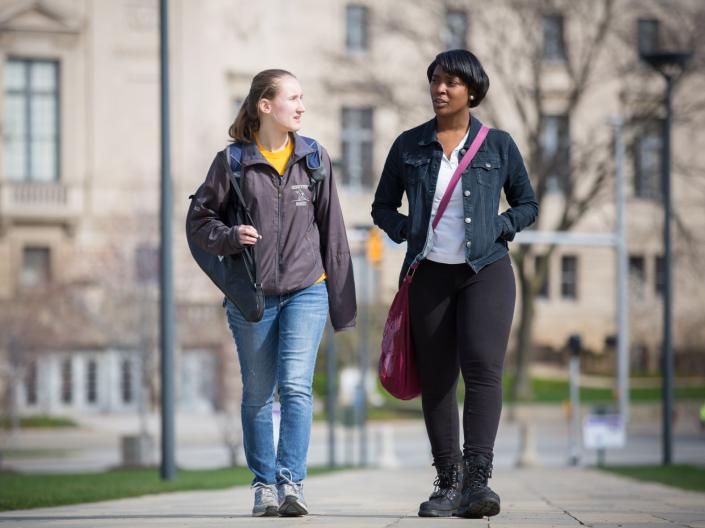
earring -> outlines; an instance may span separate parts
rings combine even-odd
[[[470,99],[471,101],[475,99],[475,96],[474,95],[470,95]]]

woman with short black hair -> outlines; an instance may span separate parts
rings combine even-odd
[[[489,80],[479,60],[467,50],[452,50],[438,54],[427,70],[435,118],[400,135],[390,149],[372,206],[372,219],[397,243],[408,242],[401,277],[413,272],[409,301],[412,335],[421,384],[422,406],[437,475],[432,496],[420,505],[419,516],[440,517],[455,515],[472,518],[496,515],[500,509],[500,497],[486,485],[492,472],[493,450],[502,406],[501,377],[515,303],[515,282],[507,245],[519,231],[534,222],[539,209],[521,156],[509,133],[495,129],[488,131],[469,110],[479,105],[489,89]],[[459,373],[463,375],[465,390],[463,413],[464,445],[460,452],[456,390]],[[453,188],[453,175],[477,136],[481,146]],[[498,215],[500,194],[503,189],[510,207]],[[409,202],[408,216],[398,212],[404,192]]]

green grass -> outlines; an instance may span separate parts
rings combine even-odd
[[[541,403],[559,403],[569,398],[569,382],[564,380],[532,378],[533,398],[528,402]],[[580,398],[583,403],[607,403],[615,400],[613,390],[609,388],[602,388],[580,387]],[[635,403],[644,402],[656,402],[661,400],[661,389],[658,387],[630,388],[630,400]],[[693,386],[681,387],[675,386],[674,397],[678,400],[705,400],[705,386]],[[511,379],[508,375],[503,378],[503,386],[505,401],[509,402],[509,390]]]
[[[5,448],[0,450],[0,455],[6,460],[24,460],[49,457],[60,458],[67,456],[67,451],[61,449],[41,448],[27,449]]]
[[[238,467],[210,470],[179,470],[175,481],[160,481],[158,469],[123,469],[97,473],[61,474],[22,474],[10,472],[0,472],[0,511],[56,506],[70,504],[101,501],[151,494],[192,490],[211,490],[222,489],[238,485],[249,485],[253,476],[247,468]],[[309,468],[309,475],[321,474],[330,471],[328,468]]]
[[[420,397],[409,401],[399,401],[387,393],[376,380],[378,390],[382,396],[384,401],[381,407],[368,407],[368,420],[386,420],[422,418]],[[520,400],[516,403],[559,404],[570,399],[569,382],[565,380],[532,378],[533,397],[528,400]],[[611,388],[580,387],[580,399],[583,404],[611,404],[616,401],[616,397]],[[632,387],[630,391],[630,401],[635,404],[661,401],[661,389],[657,387],[637,388]],[[674,394],[676,400],[690,400],[705,401],[705,385],[677,387],[677,379]],[[513,403],[509,396],[511,378],[508,374],[503,377],[504,403]],[[461,377],[458,384],[457,395],[458,404],[462,404],[464,397],[464,385]],[[325,397],[325,388],[324,381],[319,381],[319,389],[318,396],[322,401]],[[337,408],[337,420],[345,422],[345,409]],[[326,420],[325,411],[320,411],[314,416],[314,420]]]
[[[705,492],[705,468],[689,465],[673,465],[669,466],[608,466],[599,469],[622,476],[642,481],[655,482],[691,491]]]
[[[70,418],[62,417],[57,417],[42,415],[35,415],[33,416],[25,416],[20,418],[20,428],[59,428],[76,427],[77,423]],[[4,416],[0,416],[0,428],[9,429],[11,425],[9,417]]]

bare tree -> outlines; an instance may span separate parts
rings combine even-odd
[[[562,231],[572,229],[596,202],[607,197],[610,187],[607,182],[611,169],[610,135],[596,131],[580,139],[569,136],[570,124],[579,118],[587,94],[608,72],[603,55],[609,51],[610,32],[618,20],[613,0],[567,3],[548,0],[537,2],[506,0],[492,26],[493,31],[488,44],[493,70],[510,105],[499,111],[492,100],[488,109],[499,127],[507,114],[519,118],[520,129],[512,131],[527,148],[524,153],[526,165],[533,182],[540,208],[550,199],[558,206],[558,213],[548,222],[539,220],[541,228]],[[513,251],[519,285],[521,303],[515,353],[512,399],[525,398],[532,394],[528,370],[533,344],[534,299],[545,279],[550,258],[556,248],[554,244],[546,247],[537,270],[532,268],[533,247],[523,245]],[[564,24],[571,37],[563,43],[563,49],[547,50],[543,26],[549,16],[561,16],[554,24]],[[558,114],[565,124],[558,148],[549,149],[545,139],[547,115]],[[551,75],[556,79],[553,84],[548,81]]]
[[[509,130],[520,145],[542,211],[552,211],[539,217],[539,229],[565,231],[577,228],[582,220],[611,197],[612,137],[606,114],[590,111],[602,104],[596,93],[612,99],[618,94],[615,109],[626,117],[632,130],[644,116],[661,113],[660,89],[643,90],[646,73],[637,56],[636,20],[645,15],[662,19],[665,37],[698,50],[702,47],[697,24],[705,18],[703,6],[689,0],[672,3],[623,0],[591,0],[583,3],[560,0],[502,0],[471,10],[473,47],[488,71],[494,87],[477,112],[495,126]],[[512,399],[528,398],[532,394],[528,370],[532,355],[535,298],[546,277],[549,260],[556,250],[554,245],[545,246],[538,261],[536,247],[516,246],[512,253],[519,285],[520,308],[515,345]],[[447,11],[458,7],[451,0],[409,1],[402,12],[382,9],[372,17],[378,39],[395,43],[390,48],[405,46],[430,60],[444,45],[442,22]],[[378,64],[332,55],[332,59],[353,69],[356,82],[349,83],[345,74],[329,80],[330,89],[368,91],[402,115],[402,125],[418,122],[419,108],[413,106],[418,99],[406,97],[411,86],[420,94],[428,88],[423,74],[414,82],[400,82],[392,60],[382,76]],[[696,115],[705,105],[705,97],[692,94],[681,84],[682,96],[675,111],[699,123]],[[547,126],[558,118],[562,124],[554,145],[546,143]],[[676,167],[683,177],[698,170],[697,165],[686,171],[683,160],[676,160]],[[688,236],[685,219],[676,218],[676,227]],[[694,67],[701,68],[702,58],[696,58]],[[428,22],[418,25],[409,21],[418,19]],[[628,104],[635,93],[637,105]],[[603,121],[590,120],[598,114]],[[406,72],[405,80],[415,74]],[[583,132],[570,135],[571,130]]]
[[[561,112],[569,122],[585,117],[584,110],[592,91],[598,91],[611,79],[618,79],[622,106],[620,110],[626,119],[628,129],[633,135],[640,124],[662,111],[659,96],[646,96],[634,84],[644,84],[644,67],[639,63],[637,53],[636,21],[650,12],[643,2],[637,5],[611,0],[595,0],[588,2],[566,2],[547,0],[538,3],[519,0],[507,0],[507,19],[491,26],[501,28],[490,41],[494,46],[490,56],[502,58],[492,63],[504,90],[509,91],[512,108],[523,124],[519,133],[527,146],[526,162],[535,186],[540,207],[551,198],[550,182],[554,173],[565,179],[560,186],[559,215],[539,224],[544,229],[567,231],[576,227],[585,216],[608,198],[611,190],[612,154],[610,135],[594,130],[584,137],[570,137],[568,171],[561,169],[562,158],[548,151],[543,137],[548,103],[556,99],[555,89],[546,81],[551,68],[559,67],[567,80],[561,94]],[[521,293],[521,307],[515,357],[515,380],[511,391],[513,399],[530,397],[531,389],[528,367],[531,361],[534,300],[546,276],[548,263],[557,246],[549,245],[545,250],[538,269],[533,269],[528,259],[536,253],[531,246],[521,246],[513,252]],[[666,13],[663,3],[654,2],[649,5],[663,22],[669,35],[677,24],[681,39],[693,44],[697,33],[693,23],[679,25],[678,19],[702,20],[703,10],[688,2],[679,2],[677,6],[670,4]],[[572,37],[566,41],[565,60],[559,65],[546,65],[542,23],[546,24],[545,16],[560,13]],[[694,111],[705,104],[705,97],[688,96],[682,104]],[[522,43],[517,46],[506,46],[501,43],[511,41],[509,33],[521,27]],[[516,72],[523,68],[530,71],[525,80],[517,79]],[[685,237],[691,237],[682,219],[676,222]],[[632,94],[643,94],[631,105],[626,103]],[[491,107],[497,123],[501,114]]]
[[[21,391],[23,386],[27,387],[28,375],[36,366],[38,358],[61,349],[68,336],[86,335],[86,322],[82,315],[74,310],[74,296],[77,285],[71,282],[54,280],[29,287],[20,285],[13,299],[0,302],[0,335],[3,339],[0,343],[0,363],[0,385],[4,390],[2,396],[2,415],[8,417],[10,426],[10,437],[20,429],[20,413]]]
[[[104,236],[100,245],[92,249],[85,248],[77,260],[85,264],[76,271],[86,286],[77,301],[78,309],[82,310],[95,326],[105,334],[107,343],[112,346],[135,351],[140,386],[137,392],[137,407],[140,435],[148,437],[147,418],[149,411],[155,407],[158,396],[156,382],[156,351],[158,335],[157,306],[158,266],[156,236],[156,217],[143,213],[136,213],[129,217],[112,218],[110,222],[102,227]]]

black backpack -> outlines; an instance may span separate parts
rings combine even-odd
[[[186,236],[189,248],[194,259],[211,280],[238,309],[247,321],[256,322],[261,320],[264,310],[264,298],[257,265],[257,245],[245,246],[241,253],[223,256],[210,253],[201,248],[192,238],[190,230],[191,219],[196,200],[203,185],[202,183],[196,192],[188,197],[191,201],[186,217]],[[236,224],[255,226],[239,186],[242,172],[241,158],[242,152],[242,144],[233,143],[217,154],[224,165],[239,204],[234,204],[236,212]],[[300,136],[314,151],[306,156],[306,162],[314,204],[317,197],[318,183],[324,180],[327,174],[322,162],[320,146],[314,139]]]

